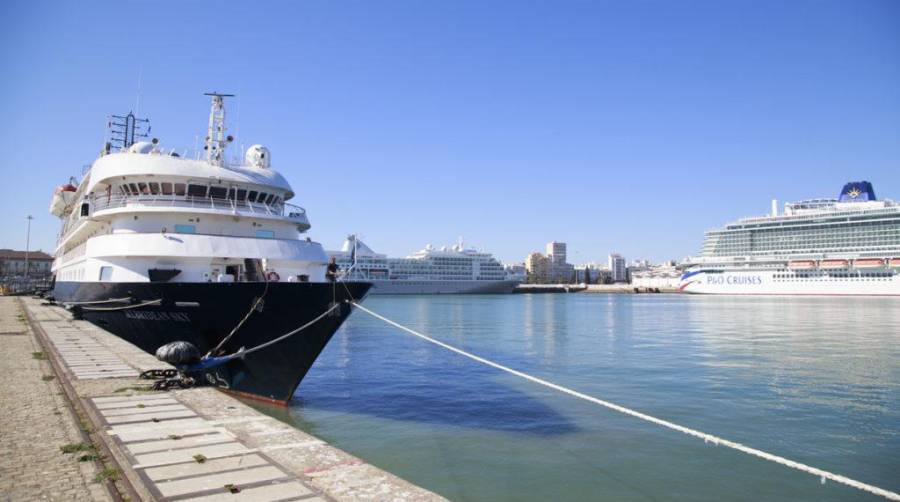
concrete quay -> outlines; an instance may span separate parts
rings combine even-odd
[[[149,391],[149,381],[137,378],[141,370],[169,368],[142,350],[85,321],[74,321],[63,308],[42,305],[41,299],[2,297],[0,301],[0,332],[0,337],[13,339],[15,351],[5,350],[1,361],[8,373],[28,367],[28,386],[3,386],[4,420],[3,449],[10,452],[0,465],[0,493],[12,500],[37,499],[62,500],[239,500],[366,501],[399,500],[412,502],[445,500],[439,496],[407,482],[250,407],[231,396],[209,387],[162,392]],[[78,443],[90,458],[79,463],[82,453],[64,454],[59,448]],[[34,400],[35,406],[26,413],[14,403]],[[27,485],[18,471],[35,472]],[[59,431],[51,437],[45,430],[51,421]],[[60,479],[66,480],[51,489],[40,485]],[[32,359],[31,353],[43,353],[44,360]]]

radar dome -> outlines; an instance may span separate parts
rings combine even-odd
[[[128,149],[128,153],[133,153],[148,154],[154,151],[155,146],[152,142],[145,141],[133,143]]]
[[[248,148],[245,155],[245,161],[247,165],[259,168],[269,168],[271,159],[270,152],[264,145],[255,144]]]

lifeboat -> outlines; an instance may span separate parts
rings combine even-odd
[[[790,261],[788,264],[788,268],[792,270],[805,270],[812,269],[816,268],[816,262],[813,260],[799,260],[795,261]]]
[[[854,261],[854,268],[879,268],[885,266],[885,260],[878,258],[862,258]],[[900,266],[900,264],[897,265]]]
[[[900,257],[894,257],[889,260],[889,266],[893,268],[900,268]]]
[[[845,259],[830,259],[826,260],[822,260],[820,264],[820,268],[827,269],[832,269],[847,268],[849,265],[849,261]]]
[[[72,205],[75,201],[75,195],[78,187],[71,183],[67,183],[56,188],[52,197],[49,209],[49,212],[55,216],[60,217],[67,214]]]

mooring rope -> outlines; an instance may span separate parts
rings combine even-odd
[[[340,303],[334,303],[330,308],[326,310],[318,316],[305,324],[287,333],[267,342],[261,344],[250,349],[243,350],[243,349],[229,355],[216,357],[216,359],[221,359],[223,363],[233,359],[245,356],[280,342],[289,337],[311,326],[329,314],[340,306]]]
[[[268,277],[264,272],[263,276],[265,283],[264,289],[261,295],[255,299],[247,313],[231,331],[231,332],[218,343],[217,346],[209,350],[206,355],[208,357],[221,350],[222,348],[244,324],[258,307],[265,297],[269,288],[269,282]]]
[[[710,434],[676,424],[672,422],[645,414],[620,405],[591,396],[505,366],[455,347],[418,332],[380,315],[355,302],[349,302],[354,306],[370,315],[395,327],[431,343],[486,365],[552,389],[633,417],[702,439],[707,442],[728,447],[738,451],[794,469],[820,477],[823,483],[826,479],[892,500],[900,500],[900,494],[821,469],[817,468]]]
[[[113,303],[118,302],[127,301],[131,300],[131,297],[122,297],[124,298],[111,299],[91,301],[79,302],[59,302],[65,305],[87,305],[109,303]]]
[[[161,303],[163,299],[157,299],[120,307],[80,307],[85,311],[112,311],[125,310],[147,306]]]

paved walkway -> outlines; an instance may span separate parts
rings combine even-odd
[[[136,378],[140,371],[168,367],[149,354],[85,321],[73,321],[66,311],[57,307],[44,307],[35,299],[22,299],[36,330],[52,343],[53,358],[60,363],[63,376],[72,387],[98,434],[139,499],[167,501],[200,500],[266,500],[320,502],[327,500],[354,501],[403,500],[407,502],[443,501],[441,497],[401,480],[273,418],[260,413],[211,387],[165,392],[146,392],[149,381]],[[36,388],[30,391],[37,397],[62,399],[53,392]],[[40,498],[40,493],[22,489],[20,498]],[[21,321],[10,330],[18,333],[28,329]],[[65,499],[90,500],[90,496],[75,494]],[[11,316],[0,311],[0,319],[15,319],[15,312]],[[30,364],[47,366],[46,361],[28,360]],[[8,335],[32,342],[32,336]],[[0,478],[0,502],[6,496]],[[37,382],[46,385],[38,370]],[[39,479],[52,477],[47,471]],[[9,360],[22,359],[22,354]]]
[[[61,451],[62,446],[82,444],[76,419],[68,407],[61,387],[33,334],[25,322],[19,301],[16,297],[0,297],[0,375],[4,380],[0,387],[0,500],[95,500],[100,501],[111,500],[103,485],[93,480],[98,473],[93,461],[79,461],[78,458],[92,452],[82,451],[67,454]]]

